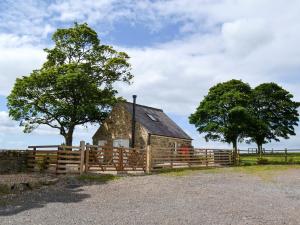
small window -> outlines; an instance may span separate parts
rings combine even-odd
[[[113,147],[120,147],[129,148],[129,139],[114,139],[113,142]]]
[[[99,147],[100,145],[101,147],[106,145],[107,143],[107,141],[105,140],[99,140],[98,143]]]
[[[149,118],[153,121],[157,121],[159,120],[152,115],[147,113],[146,113]]]

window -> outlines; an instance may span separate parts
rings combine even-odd
[[[99,140],[98,143],[99,146],[105,146],[107,143],[107,141],[105,140]]]
[[[147,113],[145,114],[153,121],[157,121],[159,120],[152,115]]]
[[[129,139],[114,139],[113,142],[113,147],[120,147],[129,148]]]

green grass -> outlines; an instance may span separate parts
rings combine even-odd
[[[106,182],[119,179],[121,178],[118,176],[113,175],[109,174],[84,174],[79,176],[78,175],[77,179],[83,181],[101,182],[103,183]]]
[[[285,154],[283,153],[276,153],[272,154],[268,153],[269,154],[264,154],[263,153],[262,158],[267,160],[267,164],[286,164],[285,159]],[[259,155],[251,154],[240,154],[240,159],[241,165],[254,165],[258,164]],[[287,162],[289,164],[300,164],[300,153],[288,153]]]
[[[299,169],[300,171],[300,165],[253,165],[251,166],[238,166],[234,167],[212,168],[193,168],[171,169],[159,171],[161,175],[175,177],[187,176],[191,175],[195,173],[214,174],[227,173],[237,173],[256,176],[260,178],[265,181],[273,181],[273,178],[280,172],[292,169]]]
[[[212,173],[216,172],[216,168],[212,167],[208,168],[204,167],[195,167],[193,168],[183,168],[167,169],[163,169],[159,171],[158,170],[158,174],[160,174],[166,176],[178,177],[190,175],[197,172],[201,172],[200,171],[204,173]]]
[[[292,169],[300,169],[300,165],[254,165],[254,166],[234,167],[228,168],[233,172],[234,172],[251,175],[256,176],[260,178],[265,181],[273,181],[274,177],[280,173],[281,172]]]

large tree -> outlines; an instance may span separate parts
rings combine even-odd
[[[116,91],[113,84],[118,81],[129,83],[132,77],[130,70],[129,58],[126,53],[116,51],[110,46],[101,44],[96,32],[86,24],[79,24],[75,23],[74,27],[63,29],[58,29],[54,34],[52,38],[55,44],[53,48],[44,50],[47,54],[47,60],[40,69],[32,71],[30,75],[17,79],[12,91],[8,97],[8,106],[10,116],[15,120],[20,121],[20,125],[24,127],[24,132],[30,132],[40,125],[46,125],[58,129],[60,133],[65,139],[65,145],[72,145],[73,135],[74,130],[77,125],[82,125],[87,123],[100,122],[106,117],[111,107],[117,100],[116,95]]]
[[[264,83],[254,88],[252,93],[251,104],[249,104],[249,110],[251,114],[251,122],[249,123],[248,134],[253,142],[257,144],[258,148],[258,152],[262,152],[262,145],[273,140],[277,141],[281,140],[278,138],[288,139],[290,135],[295,135],[294,127],[298,125],[299,118],[299,114],[297,110],[299,103],[292,100],[294,96],[288,92],[281,87],[274,83]]]
[[[212,87],[202,101],[194,113],[190,115],[189,119],[191,124],[194,124],[200,133],[205,133],[205,139],[207,140],[221,141],[234,144],[233,145],[234,150],[237,151],[237,144],[238,140],[244,138],[249,117],[247,109],[250,101],[251,89],[249,85],[239,80],[230,80],[230,81],[218,84]]]

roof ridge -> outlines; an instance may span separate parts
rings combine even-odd
[[[147,108],[159,111],[163,112],[163,110],[161,109],[152,107],[139,104],[136,104],[136,106],[143,107],[143,108]],[[134,103],[130,102],[127,102],[127,100],[125,103],[133,105],[132,104]]]

